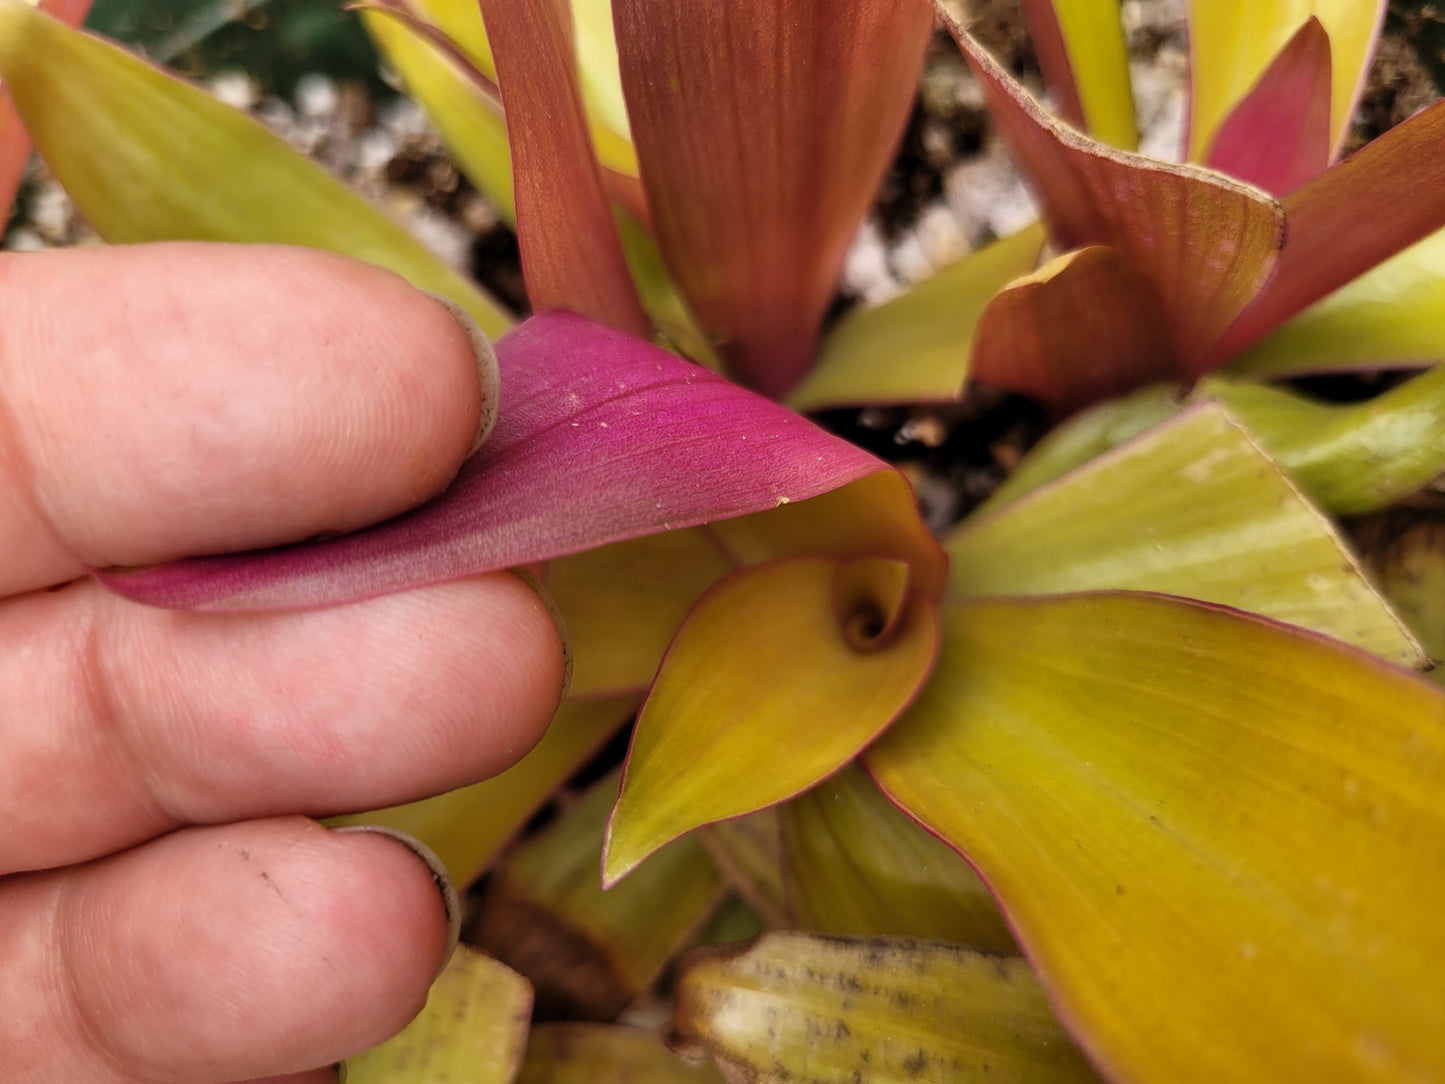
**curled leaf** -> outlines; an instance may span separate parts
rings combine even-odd
[[[844,561],[821,557],[799,557],[751,567],[729,576],[704,595],[676,636],[640,715],[629,752],[622,788],[609,828],[603,866],[604,882],[613,884],[664,843],[702,824],[755,811],[789,798],[837,770],[886,727],[911,700],[931,669],[937,633],[931,603],[910,589],[908,567],[900,561],[879,558]]]

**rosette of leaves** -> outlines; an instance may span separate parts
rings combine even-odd
[[[846,247],[901,131],[936,12],[921,0],[742,2],[502,0],[418,0],[366,12],[377,37],[473,178],[515,222],[534,315],[497,340],[503,399],[496,432],[437,501],[368,532],[283,550],[102,574],[113,589],[152,604],[228,611],[327,605],[416,584],[543,561],[575,652],[572,690],[548,736],[511,771],[478,786],[375,816],[426,837],[464,879],[488,867],[540,802],[641,705],[605,841],[527,844],[504,869],[513,891],[564,914],[575,900],[535,848],[601,858],[603,881],[622,893],[691,830],[768,922],[880,940],[767,937],[745,954],[696,956],[679,978],[675,1041],[739,1079],[935,1078],[1180,1080],[1429,1079],[1444,1075],[1445,698],[1411,671],[1429,659],[1369,582],[1319,503],[1350,512],[1394,501],[1445,466],[1433,371],[1360,408],[1325,408],[1263,384],[1205,383],[1188,404],[1157,390],[1098,407],[1062,426],[985,510],[935,542],[899,473],[789,409],[950,398],[969,375],[1031,393],[1059,414],[1161,378],[1189,383],[1227,363],[1237,379],[1438,356],[1445,115],[1438,104],[1332,166],[1383,10],[1381,3],[1195,3],[1189,165],[1134,154],[1118,8],[1089,0],[1026,4],[1062,120],[1035,103],[941,8],[1046,219],[818,340]],[[378,262],[463,302],[498,334],[510,316],[256,126],[136,60],[6,0],[0,3],[0,68],[29,133],[87,215],[109,239],[218,238],[320,245]],[[633,934],[655,933],[685,894],[664,888],[636,898]],[[571,917],[625,974],[629,924]]]

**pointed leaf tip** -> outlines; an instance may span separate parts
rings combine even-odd
[[[1277,195],[1283,195],[1324,171],[1329,162],[1331,145],[1330,118],[1331,51],[1329,38],[1318,18],[1311,15],[1275,58],[1247,96],[1229,113],[1215,137],[1206,164]]]
[[[332,604],[557,557],[616,541],[799,502],[888,468],[882,462],[791,412],[658,348],[570,313],[552,312],[531,318],[496,344],[503,380],[499,419],[493,435],[440,497],[402,516],[357,534],[257,553],[193,559],[147,570],[103,573],[104,582],[126,597],[159,606],[217,610],[291,609]]]
[[[615,882],[665,842],[703,824],[747,813],[784,801],[837,770],[878,734],[909,703],[932,666],[937,637],[933,605],[905,588],[907,569],[901,562],[884,560],[842,561],[824,557],[798,557],[745,569],[725,579],[703,596],[674,639],[638,720],[604,855],[604,881]],[[840,623],[839,606],[846,603],[850,610]]]

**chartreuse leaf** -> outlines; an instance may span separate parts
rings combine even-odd
[[[561,558],[548,565],[547,586],[564,616],[573,663],[571,696],[592,696],[645,688],[651,681],[673,634],[704,591],[734,568],[714,538],[704,527],[651,535]]]
[[[1075,415],[1051,430],[1031,449],[1018,466],[990,496],[974,510],[974,517],[981,519],[1015,500],[1175,415],[1181,407],[1182,389],[1169,385],[1152,385],[1120,398],[1107,400]]]
[[[911,700],[932,666],[937,634],[931,601],[914,590],[906,562],[881,558],[846,560],[809,556],[776,561],[735,572],[706,593],[676,635],[638,719],[603,859],[604,882],[612,885],[658,847],[702,824],[758,810],[793,796],[838,769],[887,726]]]
[[[591,758],[600,746],[635,713],[641,694],[601,699],[565,699],[541,740],[516,764],[493,778],[433,797],[372,812],[339,817],[326,822],[330,825],[375,824],[399,829],[423,841],[442,859],[457,884],[465,886],[482,874],[553,793]]]
[[[773,397],[786,393],[812,364],[819,325],[832,299],[848,246],[889,162],[912,105],[933,20],[928,0],[863,0],[843,5],[819,0],[738,0],[725,4],[699,4],[686,0],[613,0],[623,90],[658,248],[701,325],[745,383]]]
[[[0,72],[39,151],[85,215],[105,239],[119,243],[180,239],[285,243],[328,249],[392,269],[420,288],[448,296],[464,306],[491,336],[505,332],[511,320],[500,307],[384,215],[252,119],[109,44],[69,28],[17,0],[0,0]]]
[[[1289,223],[1289,236],[1272,280],[1212,351],[1205,368],[1218,367],[1304,309],[1445,226],[1445,102],[1437,102],[1373,140],[1347,159],[1283,197]],[[1387,321],[1399,317],[1385,313]]]
[[[1246,96],[1275,57],[1310,15],[1316,16],[1327,33],[1331,52],[1330,109],[1330,147],[1338,147],[1343,140],[1357,99],[1363,86],[1371,53],[1386,6],[1381,0],[1190,0],[1189,9],[1191,104],[1188,156],[1201,160],[1228,114]]]
[[[572,1023],[545,1023],[534,1027],[529,1037],[526,1055],[514,1084],[723,1084],[724,1079],[712,1062],[689,1062],[668,1051],[655,1033],[634,1028]]]
[[[433,984],[425,1007],[398,1035],[367,1052],[345,1061],[345,1078],[349,1084],[507,1084],[516,1076],[526,1047],[533,993],[525,978],[463,943]]]
[[[843,939],[774,931],[746,949],[704,949],[688,957],[678,981],[674,1044],[690,1055],[712,1055],[731,1079],[767,1084],[789,1081],[996,1081],[1000,1084],[1061,1084],[1099,1079],[1054,1016],[1042,987],[1022,958],[997,956],[946,943],[903,939]]]
[[[986,886],[959,855],[912,822],[885,799],[860,767],[851,765],[779,808],[788,896],[798,926],[828,934],[870,936],[893,935],[946,940],[1000,953],[1018,952],[1016,944]]]
[[[1425,659],[1405,628],[1366,581],[1359,566],[1332,527],[1217,404],[1202,404],[987,517],[967,522],[944,542],[951,558],[949,592],[953,597],[1018,594],[1047,594],[1114,588],[1157,591],[1234,606],[1335,636],[1402,665],[1421,666]]]
[[[973,346],[972,374],[975,379],[1027,394],[1061,415],[1099,399],[1175,373],[1177,363],[1169,343],[1169,331],[1156,290],[1113,248],[1092,244],[1058,256],[1033,273],[1010,282],[990,300],[980,318]]]
[[[1277,195],[1283,195],[1326,169],[1331,155],[1330,106],[1331,54],[1329,39],[1317,17],[1309,17],[1269,65],[1251,91],[1230,112],[1213,139],[1206,164]]]
[[[481,0],[481,8],[498,73],[512,158],[520,255],[533,310],[568,309],[645,339],[651,331],[632,282],[592,146],[575,61],[569,0]]]
[[[1222,608],[1155,596],[1113,592],[1092,596],[948,603],[942,662],[912,710],[864,755],[866,766],[894,801],[969,857],[996,895],[1062,1017],[1110,1078],[1135,1081],[1426,1081],[1445,1075],[1445,923],[1445,696],[1427,683],[1343,644]]]
[[[1445,358],[1445,321],[1438,317],[1445,309],[1445,230],[1438,230],[1309,307],[1232,361],[1226,371],[1233,376],[1261,379],[1338,370],[1397,367]]]
[[[825,338],[815,366],[786,399],[797,410],[818,410],[844,406],[953,400],[960,396],[967,377],[971,345],[978,320],[990,298],[1010,280],[1033,269],[1044,242],[1042,226],[1034,225],[985,247],[944,268],[898,297],[876,307],[849,312]]]
[[[383,9],[363,9],[360,17],[379,48],[404,81],[408,94],[421,103],[465,175],[485,195],[508,225],[515,225],[515,206],[510,153],[505,122],[499,111],[478,89],[475,75],[467,73],[458,57],[448,54],[412,23]]]
[[[1048,114],[944,8],[939,10],[978,79],[1001,139],[1042,202],[1051,238],[1065,249],[1089,245],[1109,245],[1153,287],[1164,310],[1176,371],[1197,375],[1207,353],[1269,280],[1284,239],[1284,212],[1280,205],[1257,189],[1208,169],[1170,163],[1115,149],[1086,138]]]
[[[684,945],[727,894],[727,884],[696,837],[680,839],[658,852],[624,883],[604,893],[598,877],[604,827],[618,788],[615,771],[594,785],[581,800],[540,831],[524,840],[494,871],[470,935],[475,942],[528,977],[535,986],[539,1011],[544,1018],[561,1016],[608,1021],[648,987],[670,957]]]
[[[1217,398],[1314,502],[1335,514],[1354,515],[1386,506],[1421,488],[1445,471],[1445,367],[1437,367],[1366,402],[1342,405],[1316,402],[1276,388],[1211,380],[1200,385],[1199,393]]]
[[[1110,0],[1023,0],[1023,12],[1049,87],[1060,100],[1062,118],[1103,142],[1125,150],[1135,150],[1139,141],[1125,39],[1118,6]]]
[[[739,894],[771,925],[781,927],[790,925],[782,867],[782,840],[777,807],[768,807],[749,814],[708,824],[698,830],[698,837],[708,849],[716,864]]]
[[[569,313],[550,312],[532,317],[496,344],[502,384],[498,424],[486,444],[466,462],[448,490],[427,505],[365,531],[303,545],[239,555],[189,560],[138,572],[104,574],[106,585],[130,598],[156,605],[219,610],[298,608],[333,603],[558,557],[614,542],[804,500],[881,471],[906,498],[907,484],[880,461],[793,413],[654,346]]]

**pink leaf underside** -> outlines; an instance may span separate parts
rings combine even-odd
[[[32,144],[8,95],[0,84],[0,220],[7,219],[19,188],[32,148]],[[71,27],[79,26],[84,20],[92,4],[92,0],[41,0],[39,8]]]
[[[1234,108],[1219,129],[1206,161],[1208,165],[1279,196],[1287,193],[1326,170],[1330,159],[1331,51],[1329,36],[1316,16],[1311,16],[1276,56],[1249,94]]]
[[[1061,248],[1108,244],[1156,290],[1165,315],[1178,372],[1197,373],[1205,353],[1264,286],[1274,267],[1284,236],[1284,210],[1262,191],[1200,167],[1167,163],[1110,148],[1077,133],[1046,113],[943,8],[940,12],[980,82],[999,133],[1044,206],[1051,235]]]
[[[446,493],[410,513],[356,534],[253,553],[191,559],[139,571],[100,573],[107,586],[136,601],[166,607],[218,611],[276,610],[323,606],[534,562],[652,533],[755,512],[820,494],[887,468],[885,464],[785,408],[640,340],[568,313],[552,312],[531,318],[497,342],[503,392],[497,426],[488,442],[465,465]]]
[[[567,309],[639,336],[651,333],[629,273],[591,142],[575,61],[570,7],[567,0],[482,0],[481,6],[501,89],[512,156],[519,247],[529,298],[535,311]]]
[[[614,0],[622,82],[658,247],[696,316],[742,381],[775,398],[786,392],[811,365],[820,322],[832,297],[846,249],[892,156],[912,104],[933,19],[929,0],[858,0],[842,5],[821,0],[747,0],[702,4],[686,0]]]
[[[1082,132],[1087,130],[1084,113],[1064,39],[1053,4],[1053,0],[1022,0],[1022,9],[1030,39],[1033,43],[1045,83],[1056,101],[1057,114],[1067,123]]]
[[[1220,365],[1312,304],[1430,233],[1445,227],[1445,101],[1439,101],[1402,123],[1284,197],[1290,233],[1273,280],[1215,347],[1213,361]]]
[[[975,379],[1029,395],[1045,404],[1055,416],[1062,416],[1082,406],[1156,380],[1174,378],[1162,312],[1152,286],[1127,265],[1114,249],[1103,246],[1088,246],[1060,256],[1038,272],[1014,281],[992,298],[981,317],[974,339],[971,375]]]

